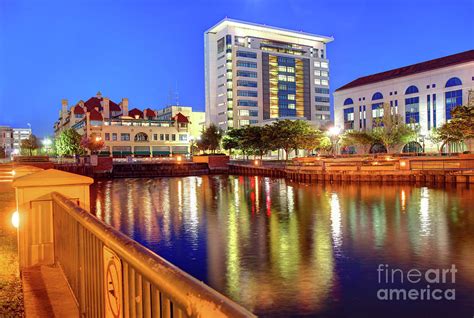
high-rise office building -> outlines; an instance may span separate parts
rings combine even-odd
[[[319,126],[330,120],[329,63],[326,54],[326,45],[334,38],[233,20],[226,18],[205,32],[205,72],[206,94],[206,122],[216,124],[224,129],[235,128],[255,124],[264,124],[279,119],[302,119],[310,121],[314,126]]]

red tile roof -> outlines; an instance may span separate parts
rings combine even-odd
[[[77,105],[74,107],[73,108],[72,112],[75,114],[84,114],[85,112],[83,108],[81,106]]]
[[[96,97],[91,97],[91,98],[87,100],[84,104],[89,112],[91,110],[95,108],[102,110],[101,104],[100,101],[102,100]]]
[[[155,111],[154,111],[151,109],[148,108],[144,110],[144,116],[148,118],[149,117],[155,117],[156,115]]]
[[[188,118],[179,112],[173,117],[172,116],[172,120],[175,120],[180,123],[189,123],[189,122]]]
[[[441,68],[474,61],[474,50],[471,50],[427,61],[403,67],[379,73],[359,78],[335,90],[339,91],[347,89],[370,84],[383,81],[406,76],[424,72]]]
[[[138,114],[139,118],[143,118],[143,112],[136,108],[133,109],[129,111],[129,115],[130,117],[134,117],[135,118]]]
[[[94,109],[93,108],[90,112],[90,120],[101,121],[103,120],[103,117],[101,113]]]
[[[121,110],[120,106],[111,100],[109,100],[109,110],[112,112],[120,112]]]

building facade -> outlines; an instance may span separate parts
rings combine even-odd
[[[12,155],[16,155],[20,154],[21,148],[21,144],[22,140],[29,138],[32,133],[31,128],[14,128],[7,126],[0,126],[0,146],[4,149],[6,158]]]
[[[103,96],[99,92],[96,96],[89,99],[85,102],[81,101],[69,108],[67,100],[63,100],[59,118],[54,127],[56,136],[65,129],[73,127],[80,135],[85,136],[93,140],[103,140],[104,148],[100,151],[99,155],[118,157],[130,156],[141,157],[150,157],[180,155],[189,154],[189,142],[190,138],[189,125],[190,121],[188,117],[179,112],[166,119],[160,119],[157,111],[148,108],[143,110],[135,108],[129,110],[128,98],[124,98],[118,104]]]
[[[382,117],[384,112],[384,105],[389,106],[392,113],[401,115],[405,122],[419,125],[420,131],[419,149],[423,147],[420,143],[425,144],[425,149],[431,151],[436,149],[427,138],[432,129],[439,127],[451,118],[451,111],[454,107],[467,104],[469,91],[474,89],[474,50],[460,53],[424,62],[388,71],[359,78],[337,89],[334,94],[334,111],[335,125],[344,130],[359,130],[372,129],[377,119]],[[407,147],[401,150],[408,151]]]
[[[190,121],[188,126],[190,135],[195,141],[200,138],[202,130],[205,126],[205,112],[201,112],[193,111],[192,107],[188,106],[175,105],[171,105],[157,111],[157,118],[161,120],[168,120],[180,113],[187,117]]]
[[[310,121],[315,127],[330,121],[329,64],[326,53],[326,46],[333,38],[233,20],[226,18],[205,32],[205,78],[206,100],[206,124],[213,123],[224,129],[233,128],[256,124],[263,124],[279,119],[302,119]]]

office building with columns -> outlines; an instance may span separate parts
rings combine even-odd
[[[468,51],[415,64],[359,78],[337,89],[334,94],[334,113],[335,125],[344,130],[359,130],[372,129],[377,119],[382,117],[384,110],[383,105],[389,105],[392,113],[400,114],[405,122],[419,125],[421,138],[400,150],[407,152],[422,151],[422,142],[428,151],[436,150],[427,138],[431,130],[442,125],[451,118],[451,111],[454,107],[467,104],[470,90],[474,90],[474,50]]]
[[[269,123],[279,119],[301,119],[309,121],[315,126],[320,126],[330,121],[329,62],[327,55],[326,44],[333,41],[333,37],[323,36],[234,20],[226,18],[205,32],[205,78],[206,100],[206,123],[213,123],[224,129],[241,127],[249,125]]]

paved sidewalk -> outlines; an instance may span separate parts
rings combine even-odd
[[[61,270],[57,267],[53,266],[34,266],[22,271],[22,276],[24,299],[24,304],[26,317],[79,317],[79,312],[75,301]]]

